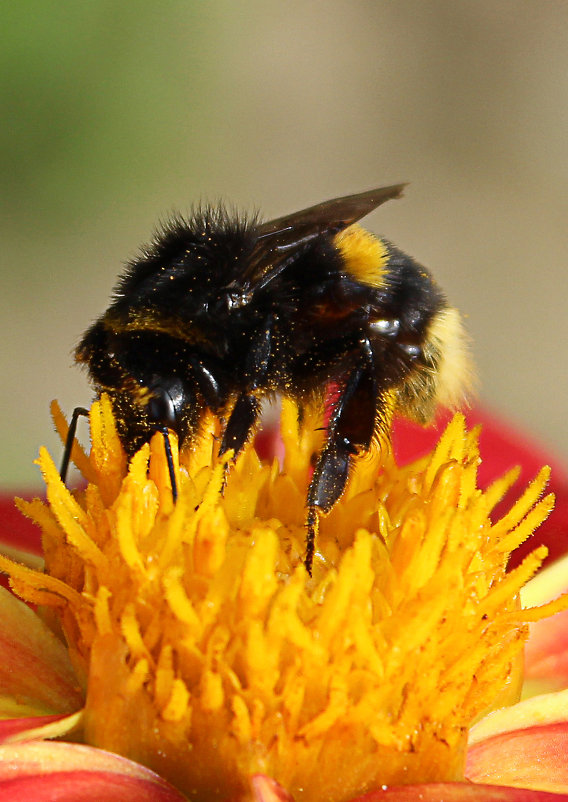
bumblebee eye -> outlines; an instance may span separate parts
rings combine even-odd
[[[393,318],[391,319],[380,319],[371,321],[369,325],[370,329],[375,333],[385,336],[393,337],[397,335],[400,328],[400,320]]]
[[[148,417],[151,423],[170,428],[176,430],[183,410],[184,405],[187,401],[187,393],[180,380],[175,379],[169,382],[154,383],[149,387],[150,397],[147,404],[146,409]]]
[[[160,424],[172,427],[176,421],[176,411],[173,399],[165,389],[160,387],[152,387],[152,395],[147,404],[147,413],[149,418],[152,423]]]

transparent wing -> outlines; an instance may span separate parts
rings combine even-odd
[[[263,288],[284,270],[297,250],[316,237],[327,232],[337,232],[356,222],[388,200],[400,197],[406,184],[398,184],[329,200],[308,208],[258,225],[256,242],[243,278],[244,286],[254,293]]]

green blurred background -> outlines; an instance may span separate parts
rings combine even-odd
[[[568,241],[568,4],[563,0],[473,0],[421,2],[412,0],[197,2],[142,0],[138,2],[29,0],[2,4],[0,170],[2,213],[1,239],[1,482],[4,488],[38,485],[39,477],[32,463],[41,442],[61,454],[48,414],[48,402],[56,396],[67,411],[92,396],[84,374],[72,364],[71,350],[84,329],[104,308],[120,266],[172,209],[187,211],[193,202],[223,198],[245,209],[260,208],[266,216],[276,216],[327,198],[399,181],[411,181],[404,199],[383,207],[366,222],[432,269],[452,301],[468,315],[481,381],[481,399],[539,437],[562,457],[567,455]]]

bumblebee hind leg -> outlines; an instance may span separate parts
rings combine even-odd
[[[376,424],[381,408],[381,397],[372,364],[366,363],[353,371],[349,376],[344,390],[340,396],[329,425],[327,441],[317,461],[307,496],[307,531],[305,564],[307,571],[311,575],[319,517],[319,513],[328,513],[344,492],[349,476],[353,457],[360,451],[369,449],[373,439]]]

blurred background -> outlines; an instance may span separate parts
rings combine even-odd
[[[390,203],[369,217],[365,223],[431,268],[451,299],[467,316],[479,370],[481,402],[532,433],[565,461],[568,455],[567,395],[568,297],[568,4],[563,0],[429,0],[329,0],[321,2],[267,0],[194,2],[142,0],[137,2],[31,0],[2,4],[0,171],[2,213],[0,318],[1,388],[0,483],[4,489],[40,486],[34,460],[40,443],[61,454],[49,417],[49,401],[57,397],[66,411],[89,402],[92,394],[83,371],[73,365],[71,352],[81,333],[104,309],[121,266],[171,210],[188,211],[193,202],[221,199],[274,217],[335,196],[401,181],[410,181],[403,200]]]

